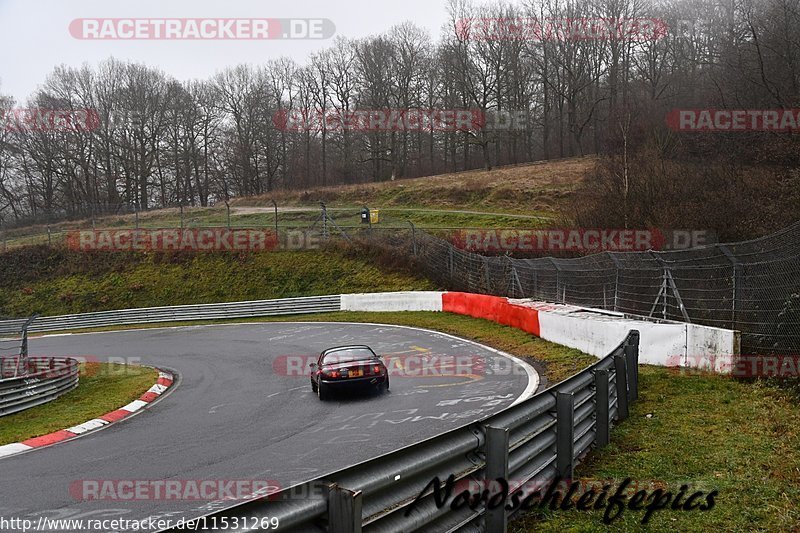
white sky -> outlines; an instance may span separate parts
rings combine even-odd
[[[310,53],[330,45],[330,40],[190,41],[152,41],[78,40],[69,35],[68,25],[76,18],[193,18],[202,17],[225,18],[328,18],[336,25],[336,35],[355,38],[384,32],[393,26],[409,20],[426,29],[436,40],[447,17],[446,0],[359,1],[355,0],[130,0],[0,0],[0,94],[11,94],[21,105],[57,65],[79,66],[84,63],[94,65],[111,56],[121,59],[142,62],[161,69],[179,80],[208,77],[217,71],[238,63],[259,64],[273,58],[288,56],[303,64]]]

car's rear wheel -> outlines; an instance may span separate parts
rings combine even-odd
[[[321,401],[326,401],[329,397],[329,392],[327,387],[322,383],[318,383],[317,388],[318,396]]]

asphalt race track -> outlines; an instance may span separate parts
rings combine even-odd
[[[224,505],[219,502],[162,500],[80,501],[70,493],[70,485],[81,480],[274,480],[284,487],[322,475],[419,441],[504,409],[523,395],[531,395],[539,384],[537,374],[485,347],[433,332],[392,326],[328,323],[257,323],[253,324],[150,329],[31,338],[30,355],[90,355],[102,360],[119,356],[176,372],[178,380],[171,392],[137,415],[102,430],[70,441],[0,460],[0,516],[26,518],[129,518],[199,516]],[[283,356],[316,356],[323,348],[352,343],[371,345],[375,351],[409,361],[434,360],[436,356],[472,356],[477,363],[472,372],[422,376],[410,371],[391,372],[391,390],[388,394],[340,397],[323,403],[312,393],[307,375],[287,375]]]

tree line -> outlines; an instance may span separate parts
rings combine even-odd
[[[257,66],[235,65],[204,80],[180,81],[153,67],[112,58],[94,66],[58,66],[24,103],[0,95],[5,121],[0,133],[0,222],[8,224],[171,206],[205,206],[240,196],[266,194],[276,189],[381,181],[595,153],[631,155],[645,144],[665,152],[682,135],[666,128],[665,117],[674,108],[793,108],[800,97],[800,14],[796,0],[530,0],[513,3],[472,4],[464,0],[449,1],[449,20],[438,41],[409,21],[384,33],[359,39],[337,38],[302,64],[288,58],[272,58]],[[300,117],[323,110],[344,116],[357,110],[477,110],[488,118],[477,128],[350,129],[323,121],[313,127],[289,128],[279,117]],[[13,108],[90,111],[97,120],[86,128],[14,127]],[[659,21],[657,34],[587,37],[580,21]],[[700,156],[718,152],[725,135],[684,147]],[[544,21],[561,32],[520,34],[519,26],[541,25]],[[627,167],[622,166],[618,176],[627,191]],[[761,137],[758,146],[772,146],[772,141]]]

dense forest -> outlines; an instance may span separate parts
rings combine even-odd
[[[722,159],[730,166],[717,171],[737,176],[753,165],[774,166],[790,191],[797,176],[787,171],[797,167],[798,146],[792,133],[756,132],[718,134],[675,132],[664,121],[671,110],[688,108],[789,109],[800,106],[800,13],[797,0],[539,0],[475,5],[455,0],[448,3],[449,21],[438,42],[410,21],[385,33],[355,40],[340,35],[302,64],[287,58],[265,58],[263,65],[234,65],[206,80],[178,80],[151,66],[111,58],[98,65],[58,66],[24,103],[0,95],[5,121],[0,133],[0,221],[7,226],[30,221],[178,205],[206,206],[235,196],[264,194],[276,189],[389,180],[593,153],[609,157],[598,171],[598,192],[620,200],[601,222],[627,225],[634,216],[642,223],[652,222],[648,204],[667,201],[652,190],[636,216],[631,205],[636,187],[659,188],[652,175],[694,174],[666,163],[672,160],[710,162]],[[378,129],[337,127],[326,120],[312,127],[287,127],[279,118],[329,109],[340,113],[381,109],[476,110],[491,118],[478,128],[438,128]],[[511,33],[496,21],[548,22],[656,20],[660,30],[649,35],[609,33],[591,38],[566,32]],[[16,109],[90,111],[97,121],[91,127],[50,129],[20,126]]]

